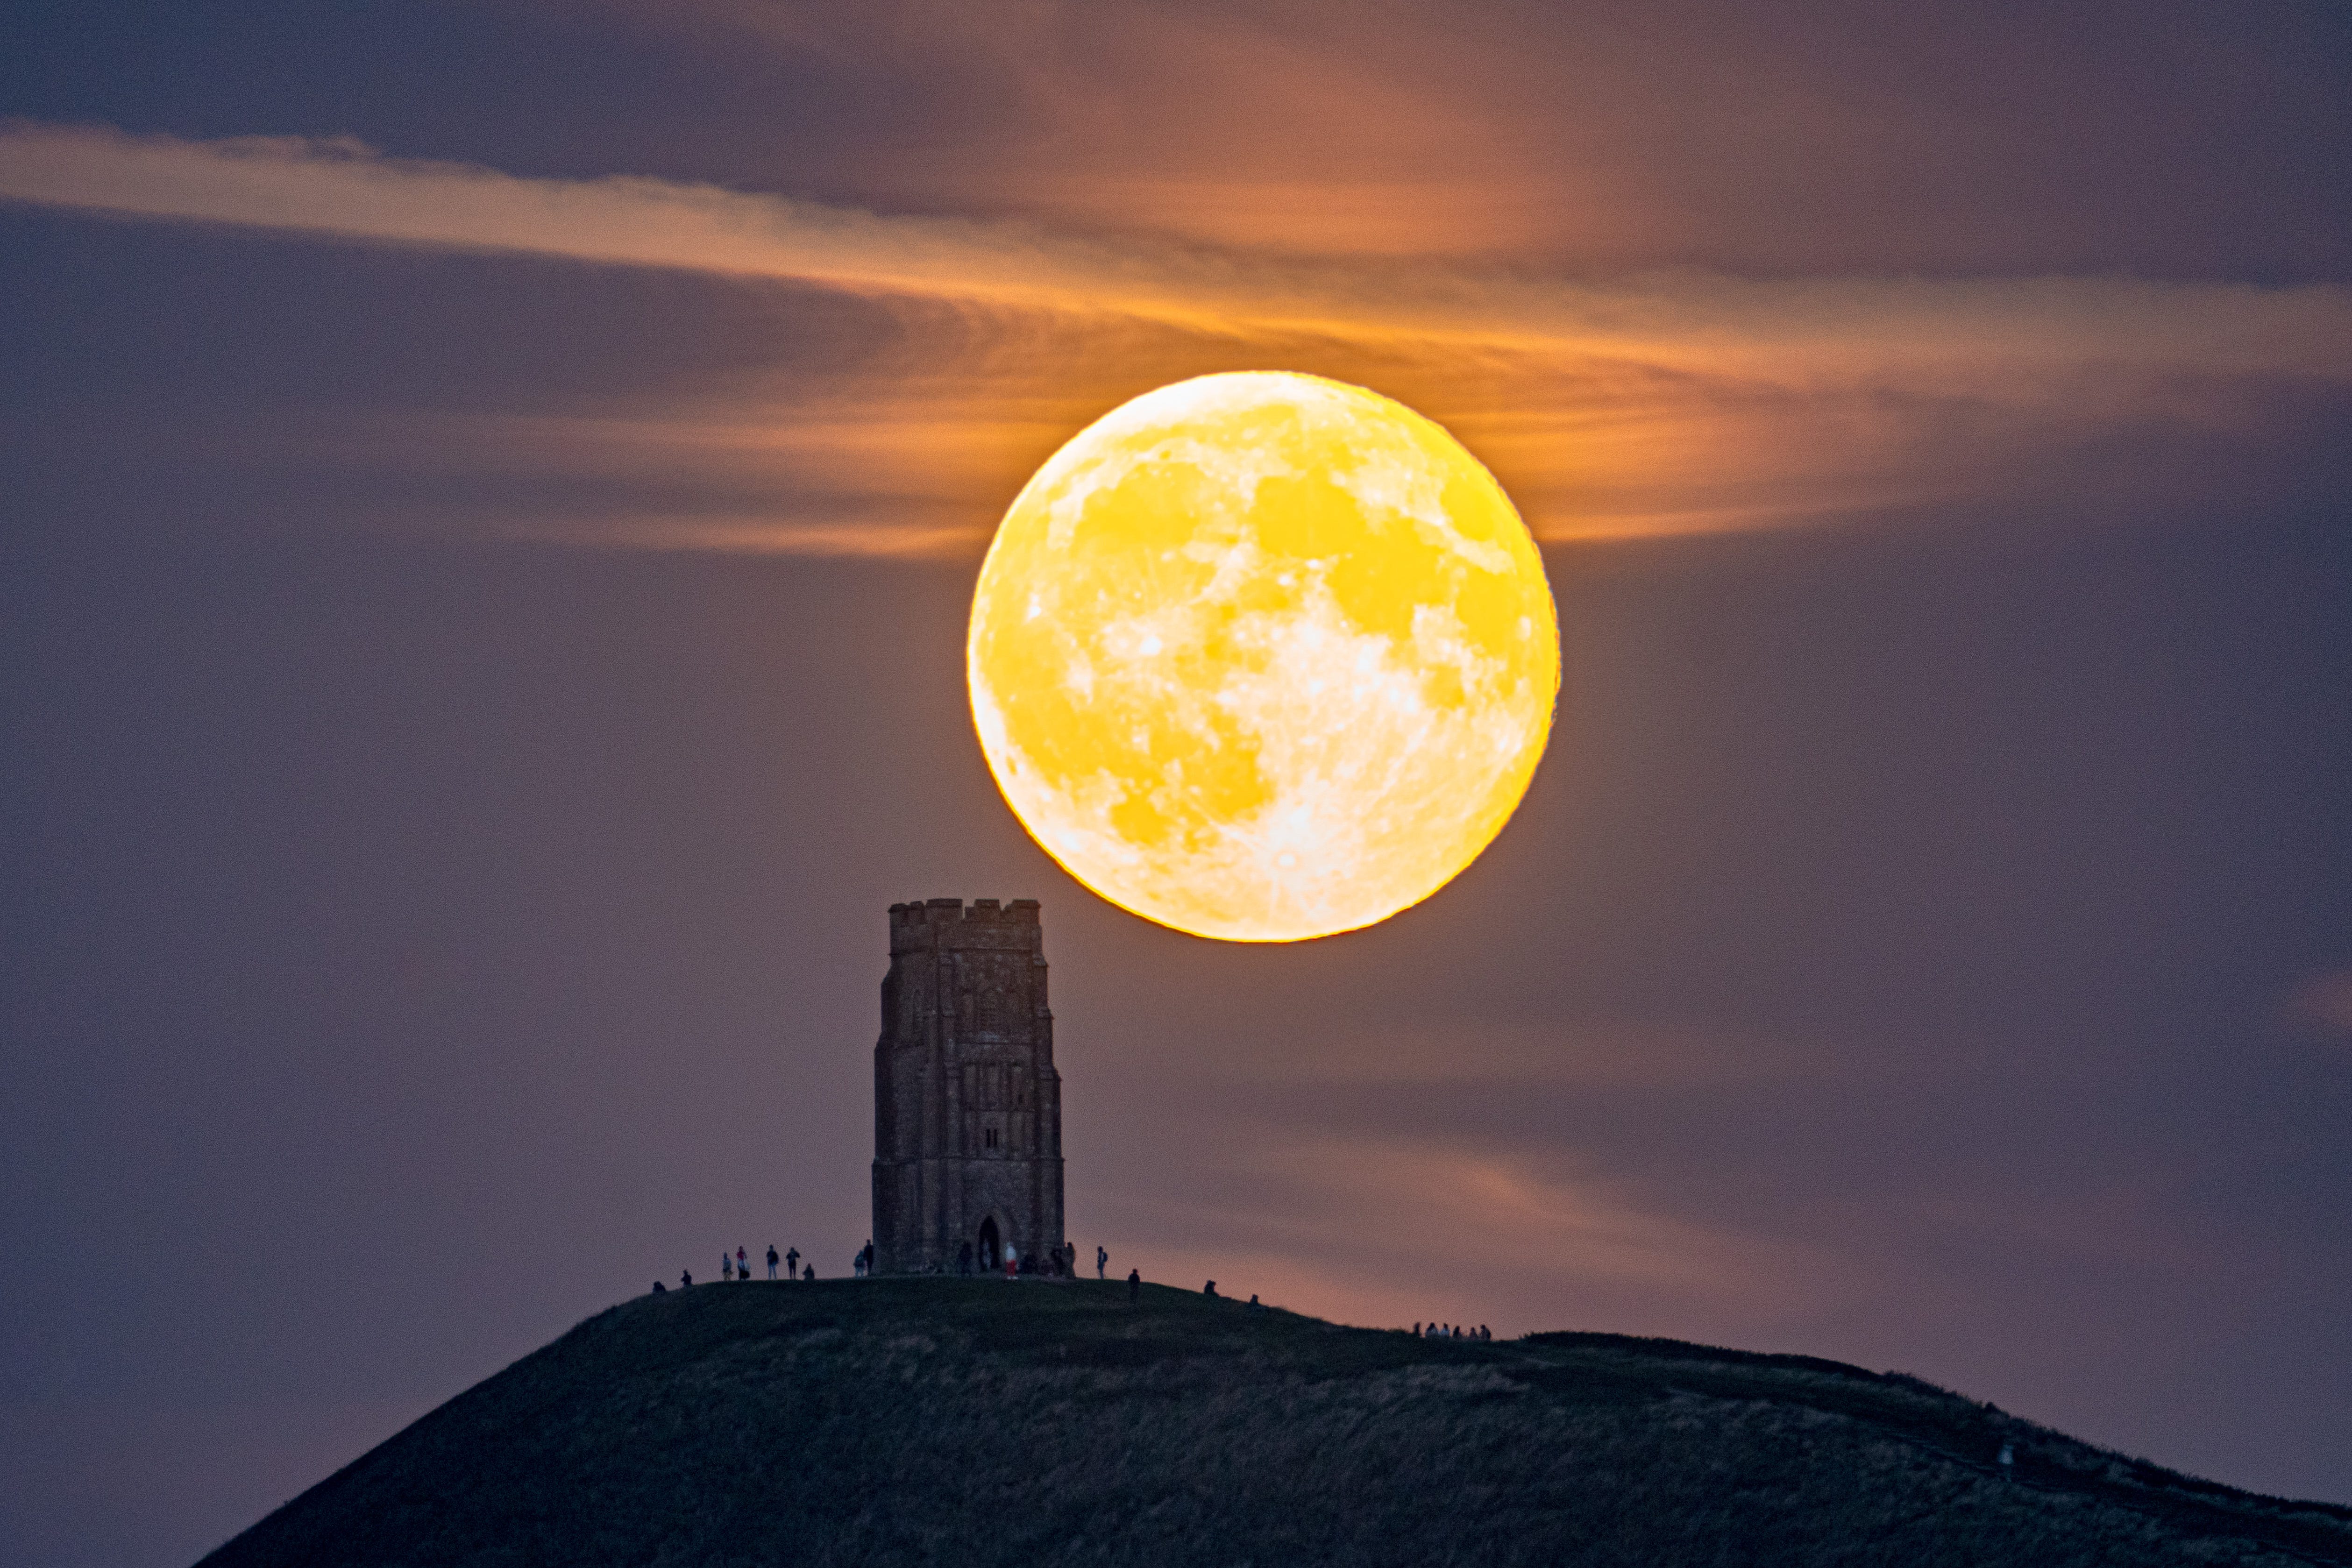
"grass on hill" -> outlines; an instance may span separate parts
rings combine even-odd
[[[293,1564],[1370,1563],[1748,1564],[2023,1565],[2352,1563],[2352,1509],[2256,1497],[2099,1449],[1913,1378],[1819,1361],[1583,1333],[1478,1344],[1349,1327],[1152,1285],[1130,1306],[1125,1284],[987,1280],[725,1283],[639,1298],[609,1310],[446,1404],[207,1557],[208,1568]],[[2004,1442],[2014,1448],[2013,1479],[1995,1463]]]

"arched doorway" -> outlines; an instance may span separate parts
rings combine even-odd
[[[1001,1266],[1003,1260],[1000,1233],[993,1216],[984,1218],[979,1231],[978,1249],[980,1266],[985,1270],[992,1270]]]

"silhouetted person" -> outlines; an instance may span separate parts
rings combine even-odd
[[[1204,1286],[1204,1297],[1214,1299],[1217,1295],[1216,1285],[1214,1280],[1209,1280]]]
[[[722,1249],[722,1281],[732,1281],[732,1260],[727,1252]]]
[[[666,1286],[657,1279],[652,1283],[652,1293],[666,1293]]]
[[[772,1243],[766,1250],[765,1260],[767,1270],[767,1279],[772,1281],[777,1280],[777,1268],[779,1260],[779,1255]]]
[[[1139,1301],[1140,1282],[1139,1270],[1131,1270],[1128,1279],[1129,1305],[1137,1304]]]
[[[690,1288],[692,1284],[690,1270],[681,1270],[681,1288]]]
[[[737,1279],[740,1281],[747,1281],[750,1277],[748,1268],[748,1258],[745,1250],[740,1244],[735,1254]]]
[[[803,1267],[803,1279],[804,1282],[812,1282],[815,1277],[813,1263]]]
[[[1265,1310],[1257,1294],[1253,1292],[1248,1303],[1249,1310],[1254,1312],[1259,1312]]]
[[[800,1256],[796,1248],[788,1250],[785,1256],[785,1276],[789,1280],[798,1276]]]
[[[1098,1281],[1105,1279],[1108,1259],[1108,1253],[1106,1249],[1098,1244],[1097,1260]]]

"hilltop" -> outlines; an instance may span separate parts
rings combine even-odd
[[[1915,1379],[1820,1360],[1577,1333],[1486,1343],[1427,1341],[1150,1286],[1130,1308],[1125,1285],[989,1279],[711,1284],[618,1304],[440,1407],[210,1554],[205,1568],[307,1564],[768,1563],[1445,1563],[1994,1565],[2352,1563],[2352,1509],[2260,1498],[2102,1450]],[[2012,1444],[2014,1479],[1994,1462]]]

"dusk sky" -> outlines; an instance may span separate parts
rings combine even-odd
[[[867,1235],[873,1046],[894,901],[1038,898],[1052,970],[1072,1237],[1087,1258],[1346,1321],[1654,1333],[1905,1370],[2092,1440],[2244,1488],[2352,1502],[2352,15],[2337,5],[1649,4],[797,5],[786,0],[176,6],[16,2],[0,26],[0,1560],[21,1564],[184,1564],[441,1402],[614,1301],[772,1240],[839,1276]],[[1370,386],[1441,422],[1492,468],[1544,547],[1565,671],[1549,752],[1512,825],[1452,886],[1381,925],[1304,945],[1204,942],[1103,904],[1024,836],[982,762],[962,684],[965,622],[982,550],[1027,475],[1099,413],[1188,374],[1294,369]]]

